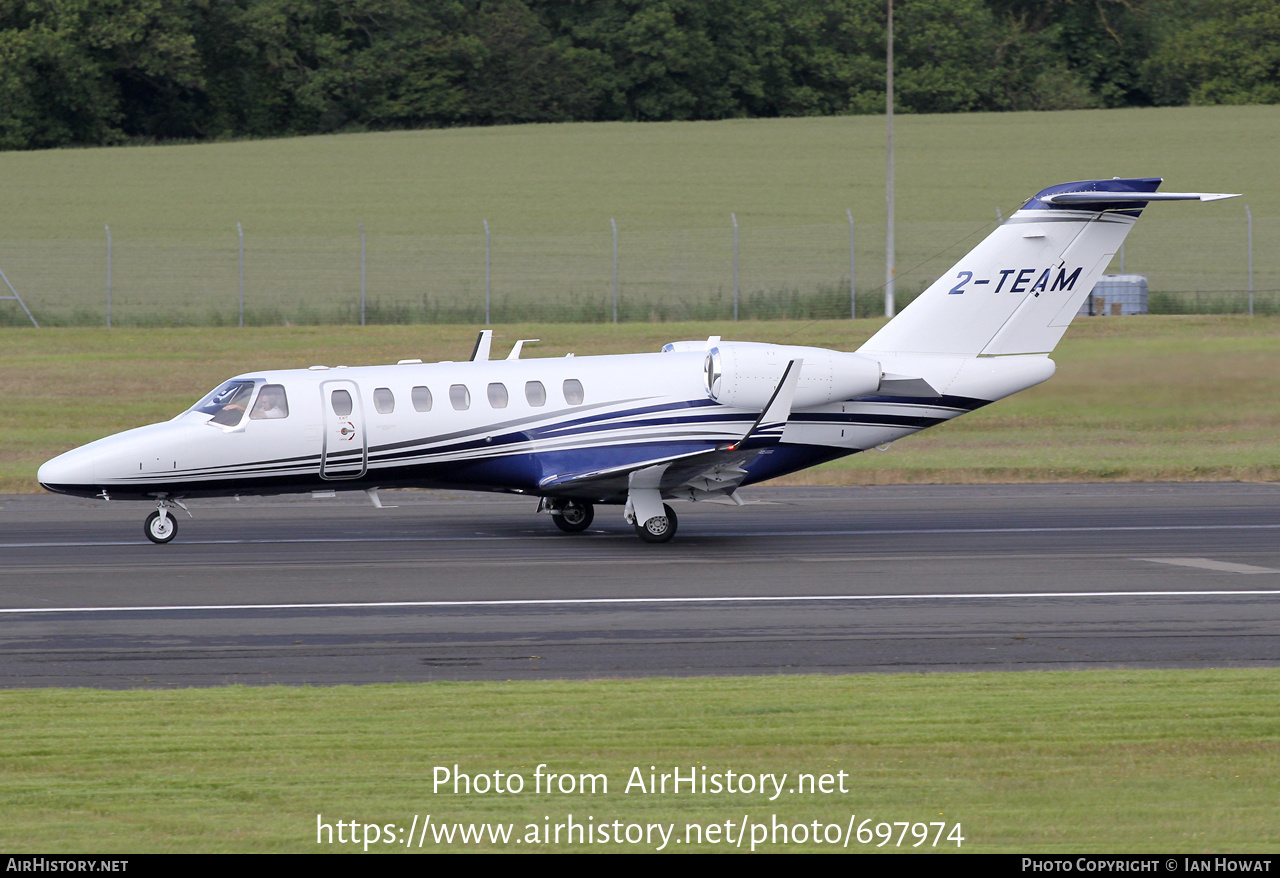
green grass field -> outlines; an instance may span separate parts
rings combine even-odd
[[[0,692],[0,801],[5,802],[0,844],[7,851],[359,851],[362,845],[316,845],[316,818],[409,827],[414,814],[443,823],[513,822],[518,834],[573,815],[580,822],[691,823],[795,823],[930,822],[961,823],[962,851],[1076,852],[1268,852],[1276,848],[1275,801],[1280,792],[1280,713],[1276,670],[946,674],[510,683],[430,683],[426,685],[109,692],[43,690]],[[791,789],[798,773],[832,774],[831,791],[698,795],[625,791],[633,770],[669,772],[678,765],[683,772],[787,773]],[[466,795],[433,788],[436,768],[472,773],[520,773],[527,787],[519,795]],[[595,794],[533,791],[538,764],[555,773],[605,775]],[[437,846],[429,840],[423,850],[576,850],[562,842]],[[830,850],[836,846],[810,842],[764,845],[758,850]],[[653,850],[656,845],[598,843],[587,850]],[[399,851],[404,847],[376,842],[371,851]],[[723,841],[693,850],[731,850]]]
[[[359,322],[360,221],[367,231],[367,297],[373,322],[471,322],[483,318],[485,218],[491,223],[493,319],[501,321],[612,319],[612,218],[618,221],[620,309],[623,320],[722,318],[732,313],[732,212],[740,222],[742,309],[753,319],[847,314],[849,209],[857,226],[857,287],[870,313],[877,308],[884,276],[884,119],[866,116],[688,123],[540,125],[389,133],[172,146],[0,154],[0,265],[41,320],[52,325],[101,325],[106,318],[106,224],[113,236],[113,312],[115,325],[221,325],[238,321],[237,222],[244,228],[246,318],[256,324]],[[1255,216],[1255,287],[1261,307],[1280,308],[1280,175],[1271,156],[1280,107],[1260,106],[898,117],[896,138],[899,287],[905,297],[925,287],[1025,198],[1052,182],[1112,176],[1165,176],[1168,188],[1245,193],[1241,200],[1211,205],[1168,205],[1148,211],[1126,244],[1125,271],[1148,274],[1159,307],[1209,311],[1241,308],[1247,280],[1244,204]],[[14,303],[2,303],[0,322],[17,325],[26,319]]]
[[[1280,475],[1280,400],[1270,386],[1280,368],[1280,317],[1184,317],[1077,318],[1054,356],[1059,372],[1044,385],[894,444],[886,453],[866,452],[786,478],[790,484],[863,484],[1128,480],[1276,480]],[[415,356],[425,360],[462,359],[470,351],[476,329],[462,325],[158,330],[0,329],[6,354],[0,376],[0,397],[6,401],[6,448],[0,452],[0,493],[35,492],[38,464],[64,450],[131,427],[171,418],[226,378],[250,369],[385,363]],[[712,334],[748,341],[776,341],[853,350],[884,321],[852,321],[586,325],[521,325],[500,327],[494,355],[501,355],[516,338],[542,338],[525,356],[656,351],[668,340],[704,338]]]
[[[0,239],[101,238],[103,222],[121,237],[187,239],[233,234],[237,221],[259,235],[326,236],[353,232],[357,221],[385,235],[456,234],[479,229],[482,218],[520,234],[583,233],[605,228],[613,216],[626,228],[645,230],[723,228],[734,210],[742,222],[770,227],[842,222],[849,208],[858,222],[880,224],[884,216],[884,119],[872,116],[679,123],[621,123],[509,126],[184,145],[0,153]],[[1051,182],[1112,176],[1164,176],[1175,189],[1245,192],[1256,216],[1280,217],[1280,173],[1272,159],[1280,106],[1253,106],[925,116],[899,115],[896,120],[897,216],[903,222],[993,218],[997,206],[1007,214],[1029,195]]]
[[[848,826],[849,821],[961,824],[962,852],[1273,852],[1280,840],[1274,817],[1280,786],[1280,672],[1236,670],[904,675],[401,685],[316,689],[275,687],[136,692],[38,690],[0,693],[0,846],[9,852],[357,852],[363,845],[316,844],[317,822],[343,821],[409,827],[415,814],[438,823],[513,823],[518,837],[553,822],[675,823],[682,838],[686,824],[771,823]],[[815,792],[688,794],[625,791],[635,767],[647,778],[661,772],[788,774],[788,791],[800,773],[815,774]],[[456,767],[466,774],[520,773],[526,786],[520,794],[460,794],[432,787],[437,767]],[[653,850],[658,844],[434,844],[429,836],[423,850]],[[537,765],[559,774],[604,774],[594,793],[534,792]],[[827,842],[781,843],[759,846],[758,851],[839,850]],[[668,851],[735,849],[705,842],[701,846],[669,843]],[[375,843],[371,851],[402,852],[405,846]],[[830,792],[820,792],[816,780],[831,774]],[[945,839],[935,850],[956,851]]]

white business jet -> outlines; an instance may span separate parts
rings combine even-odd
[[[37,478],[48,491],[155,502],[144,532],[156,544],[171,541],[177,532],[174,510],[196,497],[365,490],[377,506],[379,488],[444,487],[531,495],[563,532],[587,530],[597,504],[617,505],[645,542],[666,542],[676,533],[677,517],[667,501],[737,500],[736,489],[896,440],[1043,382],[1056,370],[1050,354],[1148,202],[1232,198],[1212,193],[1156,193],[1161,179],[1115,179],[1058,184],[1037,194],[855,352],[710,339],[669,343],[658,353],[521,360],[519,342],[504,361],[489,360],[491,332],[482,332],[470,362],[426,364],[414,359],[383,366],[249,372],[229,380],[171,421],[126,431],[60,455],[42,466]]]

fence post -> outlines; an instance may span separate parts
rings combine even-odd
[[[1246,203],[1245,210],[1247,219],[1248,281],[1249,309],[1249,315],[1253,317],[1254,311],[1254,283],[1253,260],[1253,228],[1251,210]]]
[[[619,286],[618,281],[618,232],[615,218],[611,218],[611,222],[613,241],[613,321],[616,325],[618,321]]]
[[[739,231],[735,213],[731,213],[731,219],[733,226],[734,249],[733,264],[733,319],[736,323],[739,318]]]
[[[3,271],[4,270],[0,270],[0,280],[2,280],[12,294],[11,296],[0,297],[0,299],[17,301],[33,324],[36,329],[40,328],[38,323],[16,290]]]
[[[888,0],[887,8],[886,55],[886,211],[885,316],[892,318],[895,314],[896,257],[895,236],[894,102],[894,23],[893,0]]]
[[[360,234],[361,248],[360,273],[361,307],[361,326],[366,325],[366,243],[365,232],[362,221],[358,221],[358,225]]]
[[[244,327],[244,237],[241,223],[237,221],[237,227],[239,243],[239,326]]]
[[[851,208],[846,210],[849,224],[850,270],[850,291],[851,319],[856,319],[855,265],[854,232],[854,223],[851,212]]]
[[[112,293],[112,240],[108,225],[104,224],[104,228],[106,232],[107,244],[107,262],[106,285],[106,327],[111,329]]]
[[[490,231],[487,219],[483,219],[483,223],[485,232],[485,325],[490,325],[490,320],[491,283],[490,260]]]

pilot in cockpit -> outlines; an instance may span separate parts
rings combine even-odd
[[[250,415],[251,419],[280,419],[288,416],[288,407],[284,389],[282,385],[269,385],[264,385]]]

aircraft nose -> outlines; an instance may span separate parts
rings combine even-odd
[[[82,489],[92,485],[94,478],[94,452],[86,448],[78,448],[67,452],[48,461],[39,468],[37,475],[39,483],[48,490],[63,493],[67,493],[77,488]]]

